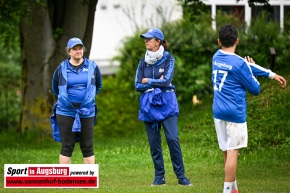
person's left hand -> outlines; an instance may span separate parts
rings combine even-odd
[[[286,87],[286,80],[281,76],[276,74],[273,79],[279,82],[280,82],[280,83],[283,89],[284,88]]]
[[[147,84],[148,80],[148,78],[143,78],[142,81],[143,84]]]
[[[143,85],[144,84],[148,83],[148,78],[143,78],[142,81]],[[163,74],[160,78],[160,79],[164,79],[164,75]]]
[[[251,63],[255,63],[255,61],[253,60],[254,59],[248,56],[243,57],[249,62]]]

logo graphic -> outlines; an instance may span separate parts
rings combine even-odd
[[[4,188],[99,188],[99,164],[4,164]]]
[[[78,38],[72,38],[71,41],[82,41]]]

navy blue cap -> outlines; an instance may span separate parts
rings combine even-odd
[[[149,38],[147,39],[151,38],[154,38],[159,39],[163,41],[164,41],[164,36],[161,30],[157,28],[152,28],[148,30],[145,34],[141,34],[140,37],[141,38]]]
[[[72,38],[68,41],[67,46],[69,49],[70,49],[77,45],[82,45],[83,46],[82,40],[78,38],[74,37],[75,38]]]

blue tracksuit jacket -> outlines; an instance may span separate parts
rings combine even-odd
[[[74,107],[69,99],[67,91],[67,73],[69,65],[69,58],[61,63],[57,68],[54,73],[52,81],[52,90],[54,94],[58,97],[57,103],[55,104],[53,114],[51,118],[53,133],[55,140],[58,141],[61,139],[58,139],[59,131],[56,120],[55,115],[56,114],[67,116],[75,117],[75,121],[72,130],[74,132],[80,132],[80,118],[92,117],[97,115],[97,109],[95,101],[95,97],[100,91],[102,87],[102,79],[100,71],[97,65],[94,61],[89,60],[86,58],[84,58],[84,66],[83,70],[88,70],[87,90],[84,99],[81,104],[79,108]]]
[[[164,51],[163,57],[159,60],[153,65],[148,64],[144,61],[144,57],[139,63],[136,73],[135,82],[135,86],[136,90],[142,93],[140,100],[140,106],[139,110],[138,119],[142,121],[153,122],[158,122],[163,120],[170,116],[178,116],[179,110],[177,101],[175,93],[175,86],[171,83],[173,79],[174,69],[174,64],[175,60],[173,56],[166,51]],[[143,85],[142,80],[143,78],[148,78],[148,83]],[[164,79],[160,79],[162,75]]]

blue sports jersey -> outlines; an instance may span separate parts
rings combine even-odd
[[[83,64],[78,70],[73,69],[70,65],[68,65],[67,76],[67,89],[69,100],[73,103],[77,103],[81,104],[86,94],[88,78],[88,66],[87,64]]]
[[[247,110],[246,93],[246,89],[252,94],[257,96],[260,92],[260,85],[255,76],[269,77],[272,78],[276,75],[269,70],[255,64],[249,63],[243,58],[233,53],[226,52],[222,50],[218,50],[214,55],[212,59],[212,83],[214,92],[213,107],[213,114],[214,118],[215,118],[232,122],[242,123],[246,122]]]

